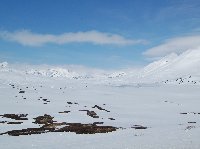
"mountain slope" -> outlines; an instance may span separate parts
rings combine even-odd
[[[46,65],[37,66],[25,65],[19,64],[21,65],[10,65],[6,62],[0,63],[0,74],[1,78],[7,78],[9,74],[9,76],[21,76],[22,78],[27,77],[43,77],[54,78],[77,79],[88,80],[92,79],[93,82],[124,84],[144,83],[163,82],[161,81],[168,82],[176,82],[183,83],[183,79],[186,82],[199,82],[200,78],[200,48],[193,50],[189,50],[179,55],[173,53],[162,58],[162,59],[153,62],[143,68],[137,69],[130,69],[110,71],[103,70],[93,69],[82,67],[72,66],[58,67]],[[180,81],[175,81],[178,79]]]
[[[200,76],[200,49],[195,49],[197,50],[189,50],[185,52],[178,56],[177,55],[173,53],[165,57],[158,61],[156,61],[146,66],[140,73],[142,77],[151,78],[163,79],[165,78],[172,79],[177,77],[188,76]]]

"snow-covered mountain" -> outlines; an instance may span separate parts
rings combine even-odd
[[[189,50],[179,55],[173,53],[164,57],[159,60],[153,62],[143,68],[137,69],[138,70],[132,69],[111,71],[92,69],[82,67],[72,66],[59,67],[44,65],[46,66],[33,66],[19,65],[11,65],[6,62],[0,63],[0,72],[5,73],[11,73],[28,77],[28,76],[45,77],[54,78],[77,79],[88,79],[97,80],[101,82],[112,82],[128,83],[157,82],[172,83],[174,82],[179,84],[184,82],[185,83],[191,83],[199,82],[200,78],[200,48],[193,50]]]
[[[0,63],[0,68],[6,68],[8,64],[7,62],[2,62],[4,63]]]
[[[141,75],[142,77],[158,74],[159,76],[160,72],[164,71],[162,70],[166,70],[166,69],[178,56],[177,54],[173,53],[170,54],[157,61],[155,61],[151,63],[142,69],[144,70],[141,71]]]
[[[200,76],[200,49],[196,49],[194,50],[189,50],[179,55],[173,53],[169,55],[164,57],[160,60],[154,62],[150,64],[143,68],[143,69],[140,73],[141,76],[144,77],[150,78],[165,79],[174,79],[178,77],[193,76]]]
[[[33,69],[26,71],[26,74],[30,74],[39,76],[54,77],[64,77],[69,78],[78,77],[79,75],[78,73],[71,71],[67,69],[57,67],[57,68],[46,69],[42,69],[36,70],[38,69]]]
[[[76,66],[60,66],[38,65],[16,64],[9,64],[5,62],[0,64],[0,131],[0,145],[2,149],[25,148],[68,148],[79,149],[80,147],[84,149],[94,148],[99,149],[108,149],[112,148],[121,149],[127,148],[158,149],[172,148],[181,149],[186,148],[199,149],[200,113],[199,107],[200,101],[200,96],[199,92],[200,88],[200,50],[191,50],[179,55],[171,54],[142,68],[136,69],[132,68],[120,70],[101,70]],[[106,131],[114,129],[114,131]]]

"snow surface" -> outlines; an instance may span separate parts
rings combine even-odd
[[[134,148],[141,149],[199,149],[200,145],[199,137],[200,131],[200,111],[199,107],[200,103],[200,49],[190,50],[180,55],[172,54],[152,63],[145,67],[136,70],[128,69],[113,71],[98,70],[69,66],[32,66],[16,64],[8,64],[5,62],[0,64],[0,114],[13,113],[18,114],[23,113],[28,114],[28,120],[19,125],[11,125],[0,123],[0,133],[11,130],[38,127],[38,125],[32,123],[35,117],[46,114],[52,115],[59,122],[66,122],[91,123],[99,121],[105,123],[102,125],[120,127],[124,128],[113,132],[102,134],[78,134],[66,132],[55,132],[35,135],[14,137],[15,136],[0,135],[0,148],[5,149],[21,149],[25,148],[42,149],[53,149],[57,148],[62,149],[66,148],[75,149],[81,148],[86,149],[130,149]],[[101,117],[98,119],[86,116],[85,112],[79,111],[84,109],[93,110]],[[147,127],[147,129],[136,130],[130,127],[135,125],[141,125]],[[111,112],[100,111],[91,107],[98,105],[110,111]],[[47,105],[42,101],[37,99],[41,97],[48,99],[50,101]],[[69,110],[72,112],[65,114],[61,114],[58,112]],[[9,121],[9,119],[0,117],[0,121]],[[25,94],[19,94],[20,89],[24,90]],[[68,101],[79,104],[68,105]],[[115,120],[108,119],[113,117]]]

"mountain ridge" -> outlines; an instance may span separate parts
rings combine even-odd
[[[97,70],[83,68],[79,69],[79,67],[75,68],[76,67],[69,67],[47,66],[49,65],[43,66],[39,66],[35,67],[27,66],[26,67],[22,66],[21,68],[13,65],[10,65],[6,62],[0,63],[0,72],[16,73],[21,75],[43,77],[55,78],[78,79],[95,79],[97,80],[125,82],[127,83],[132,82],[163,82],[167,83],[172,82],[177,82],[176,80],[182,78],[190,78],[185,82],[192,82],[191,78],[195,78],[197,81],[200,76],[200,48],[196,49],[188,50],[183,53],[179,55],[172,53],[164,57],[159,60],[153,62],[142,68],[136,70],[134,69],[117,70],[113,71]],[[195,82],[199,82],[194,80],[193,80]],[[181,81],[178,83],[183,83]]]

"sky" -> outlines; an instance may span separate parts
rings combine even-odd
[[[118,68],[142,66],[147,64],[151,61],[157,59],[173,52],[179,54],[189,49],[194,49],[200,47],[200,0],[107,0],[1,0],[0,5],[0,61],[7,61],[13,63],[46,64],[59,65],[67,64],[82,65],[90,67],[105,68]]]

